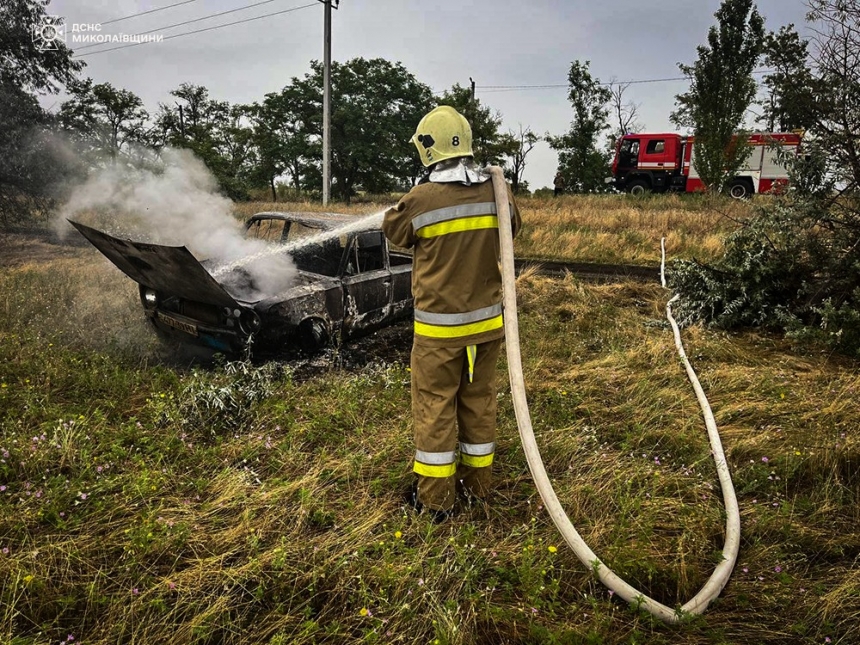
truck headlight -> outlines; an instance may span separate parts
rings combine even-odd
[[[146,289],[143,294],[144,304],[148,307],[152,308],[156,307],[158,303],[158,299],[157,292],[152,289]]]

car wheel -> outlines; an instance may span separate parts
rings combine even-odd
[[[751,185],[746,180],[735,180],[729,187],[729,195],[734,199],[746,199],[750,197],[753,191]]]
[[[319,350],[328,344],[329,336],[327,328],[324,322],[319,319],[316,318],[303,321],[300,326],[299,340],[301,348],[306,352],[311,353]]]
[[[627,186],[627,192],[632,195],[637,196],[641,196],[646,194],[650,191],[650,187],[646,181],[642,180],[632,180]]]

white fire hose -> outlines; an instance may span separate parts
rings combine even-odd
[[[529,467],[542,500],[553,521],[580,561],[594,572],[602,583],[629,603],[669,623],[678,623],[687,615],[703,613],[711,601],[716,598],[727,583],[736,562],[740,539],[740,519],[737,499],[712,411],[682,345],[678,326],[671,313],[671,304],[677,299],[677,295],[666,304],[667,316],[673,330],[675,343],[702,410],[721,487],[727,516],[723,558],[701,590],[688,602],[675,610],[645,595],[627,583],[606,566],[583,540],[562,508],[547,474],[536,443],[528,407],[521,360],[516,300],[513,243],[507,185],[501,168],[494,166],[488,168],[492,178],[500,230],[505,336],[509,375],[512,395],[519,432]]]

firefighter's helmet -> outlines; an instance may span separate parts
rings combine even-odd
[[[427,167],[446,159],[473,155],[472,146],[472,132],[468,121],[458,112],[450,106],[440,106],[423,116],[411,140],[418,150],[423,165]]]

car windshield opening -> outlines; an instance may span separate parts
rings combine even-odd
[[[307,244],[296,249],[291,253],[298,270],[321,274],[332,277],[337,275],[343,250],[340,239],[336,237],[319,243]]]

